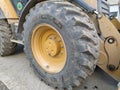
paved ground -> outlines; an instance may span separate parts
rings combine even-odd
[[[0,81],[3,81],[1,82],[0,83],[0,90],[7,90],[7,86],[9,90],[55,90],[50,87],[46,85],[42,82],[39,79],[34,73],[33,69],[31,67],[29,62],[26,58],[25,54],[22,52],[20,52],[16,54],[11,56],[2,58],[0,56]],[[76,90],[117,90],[117,82],[115,81],[102,71],[101,69],[97,68],[94,74],[89,78],[88,78],[86,83],[85,83],[80,87],[73,89]]]

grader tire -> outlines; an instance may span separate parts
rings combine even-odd
[[[93,73],[98,59],[99,53],[99,42],[95,27],[94,26],[89,17],[79,8],[68,2],[56,1],[44,1],[46,2],[39,3],[34,7],[30,10],[29,14],[26,16],[26,20],[24,24],[24,39],[25,51],[27,55],[34,67],[37,71],[41,79],[42,80],[47,84],[55,88],[57,88],[61,90],[68,89],[66,90],[71,90],[75,86],[79,86],[87,77]],[[60,57],[59,53],[56,55],[52,54],[52,53],[49,49],[45,51],[44,47],[47,47],[44,45],[40,45],[45,42],[45,43],[50,39],[51,43],[55,42],[58,49],[59,45],[57,41],[53,40],[51,41],[52,37],[48,39],[49,35],[54,35],[51,32],[55,32],[56,37],[61,37],[61,39],[64,44],[63,46],[67,50],[61,53],[61,54],[65,55],[62,60],[61,58],[60,60],[61,62],[63,61],[62,67],[60,67],[61,63],[60,64],[59,59],[62,55]],[[47,63],[49,65],[45,67],[44,67]],[[49,52],[46,55],[45,52]],[[58,66],[54,66],[54,65],[58,64]],[[54,51],[54,48],[50,49],[52,50],[53,49]],[[48,57],[50,58],[48,60],[47,56]],[[53,60],[55,61],[53,63],[52,59]],[[61,48],[59,51],[62,50]],[[45,38],[42,37],[47,37]]]
[[[13,34],[9,24],[8,25],[7,20],[0,20],[0,56],[7,56],[12,54],[15,53],[16,49],[17,44],[16,46],[16,44],[11,42],[10,40],[11,38],[15,38]]]

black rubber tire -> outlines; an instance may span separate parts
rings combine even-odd
[[[0,23],[0,56],[7,56],[12,54],[15,53],[17,44],[11,42],[10,40],[11,38],[15,38],[13,34],[10,26],[7,21],[8,20],[2,20],[1,18]]]
[[[32,63],[35,69],[38,73],[40,77],[44,82],[53,87],[62,90],[64,89],[71,90],[73,86],[79,86],[87,77],[93,73],[96,66],[97,61],[99,56],[99,40],[94,26],[89,17],[79,8],[68,2],[56,1],[44,1],[46,2],[39,3],[33,8],[31,9],[29,13],[26,17],[26,20],[24,24],[24,39],[25,51],[28,57]],[[63,70],[60,72],[56,74],[50,74],[44,71],[37,63],[32,53],[31,46],[31,36],[34,28],[41,23],[45,23],[51,25],[56,28],[63,38],[65,42],[67,50],[67,62]]]

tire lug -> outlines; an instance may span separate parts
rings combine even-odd
[[[73,89],[72,86],[68,86],[67,90],[72,90]]]
[[[79,80],[74,80],[74,82],[73,83],[77,86],[81,85],[80,84]]]

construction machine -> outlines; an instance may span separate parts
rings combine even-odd
[[[120,90],[120,81],[118,84],[118,90]]]
[[[24,50],[33,67],[42,81],[43,81],[48,85],[56,89],[63,90],[71,90],[75,87],[80,85],[88,78],[86,77],[90,76],[94,71],[97,65],[98,66],[117,81],[120,81],[120,23],[114,16],[109,13],[109,7],[106,0],[0,0],[0,56],[7,56],[13,54],[16,50],[17,44],[21,44],[24,45]]]

